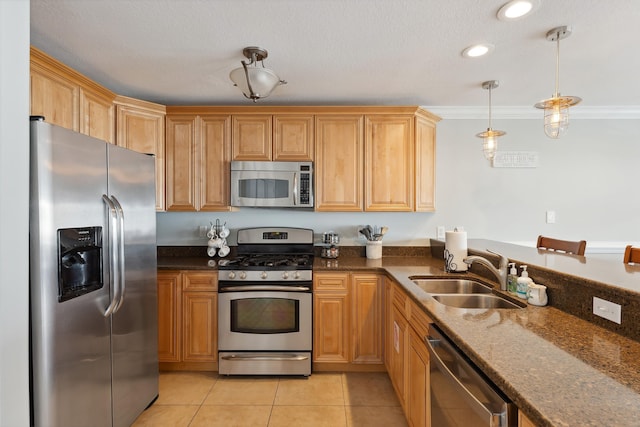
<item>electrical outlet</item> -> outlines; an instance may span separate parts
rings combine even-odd
[[[593,313],[596,315],[619,324],[621,324],[621,307],[620,305],[597,297],[593,297]]]
[[[445,238],[445,226],[438,226],[437,229],[437,239],[442,240],[446,239]]]
[[[555,211],[546,211],[546,223],[551,224],[555,223],[556,221],[556,215]]]
[[[205,226],[199,226],[198,229],[198,233],[199,237],[206,237],[207,233],[209,229],[209,227]]]

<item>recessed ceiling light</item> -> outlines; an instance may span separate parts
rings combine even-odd
[[[519,19],[532,12],[539,6],[539,0],[511,0],[500,8],[497,14],[498,19],[505,21],[510,21]]]
[[[468,58],[474,58],[483,56],[490,53],[494,50],[494,45],[487,43],[481,43],[483,44],[478,44],[470,46],[466,48],[462,51],[462,56]]]

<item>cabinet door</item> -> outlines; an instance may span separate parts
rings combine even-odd
[[[413,116],[366,116],[365,124],[365,211],[413,211],[414,149]]]
[[[196,211],[198,204],[197,195],[195,184],[199,178],[196,174],[196,155],[197,149],[196,116],[168,116],[166,118],[166,211]]]
[[[374,274],[353,274],[351,280],[351,303],[352,349],[352,363],[383,363],[383,345],[384,341],[383,324],[383,283],[381,278]]]
[[[230,200],[230,180],[231,142],[231,116],[200,116],[199,166],[201,179],[199,181],[199,211],[218,211],[229,210]]]
[[[518,427],[536,427],[536,426],[522,411],[518,411]]]
[[[349,277],[348,273],[319,273],[314,275],[314,323],[313,354],[314,362],[337,363],[349,363],[349,302],[348,287]]]
[[[384,362],[387,373],[391,374],[391,357],[393,345],[393,325],[391,321],[392,317],[392,310],[393,302],[392,304],[393,292],[393,283],[389,278],[385,277],[384,280],[385,290],[384,307],[384,334],[385,332],[384,340],[385,344],[384,351]]]
[[[429,355],[426,345],[417,332],[410,328],[409,338],[408,371],[407,379],[408,383],[407,392],[407,418],[411,427],[430,427],[430,396]]]
[[[313,161],[314,137],[314,115],[287,115],[285,116],[273,116],[275,130],[274,135],[273,160],[278,161]]]
[[[31,97],[30,114],[44,116],[47,122],[75,131],[79,131],[79,88],[78,84],[34,62],[34,58],[32,57],[30,72],[30,95]]]
[[[408,341],[409,327],[406,318],[400,312],[396,306],[393,306],[391,316],[392,334],[391,363],[391,368],[390,377],[397,395],[405,412],[407,408],[406,404],[407,394],[407,373]]]
[[[233,124],[232,138],[233,154],[232,159],[238,161],[267,161],[272,160],[272,115],[242,115],[240,116],[233,116],[232,120]]]
[[[415,178],[416,192],[415,211],[435,211],[435,144],[436,140],[435,136],[436,132],[435,123],[420,117],[416,117],[416,148],[415,150],[416,156],[415,160],[416,168]]]
[[[115,109],[112,97],[106,97],[86,89],[80,87],[80,120],[79,124],[80,132],[87,135],[106,141],[110,143],[115,143]]]
[[[217,293],[208,291],[204,292],[198,292],[188,291],[183,293],[183,362],[215,362],[217,358]]]
[[[181,319],[182,315],[181,288],[181,273],[174,271],[164,271],[160,270],[157,275],[158,303],[158,350],[159,362],[179,362],[181,358],[181,341],[182,337],[181,332],[182,326]]]
[[[362,185],[363,169],[363,117],[359,115],[320,115],[316,117],[315,160],[315,173],[316,187],[315,198],[316,202],[315,211],[363,211],[363,189]]]
[[[156,210],[161,211],[165,210],[165,115],[162,110],[164,107],[158,105],[156,110],[146,106],[146,102],[128,99],[126,105],[117,101],[116,122],[117,132],[116,139],[118,145],[137,152],[155,155],[156,175]],[[141,105],[131,105],[134,101]]]

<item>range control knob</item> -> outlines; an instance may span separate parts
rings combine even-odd
[[[301,275],[300,276],[300,272],[296,271],[294,275],[295,280],[296,279],[300,279]]]
[[[286,272],[286,271],[282,273],[282,279],[286,279],[285,280],[289,278],[289,272]]]
[[[267,279],[268,275],[266,271],[264,271],[260,274],[260,278],[263,279]]]
[[[236,275],[237,274],[233,271],[230,271],[228,274],[228,279],[232,280],[235,279]]]
[[[240,279],[246,279],[247,275],[248,274],[244,271],[241,271],[239,275]]]

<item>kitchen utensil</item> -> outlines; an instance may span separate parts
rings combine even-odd
[[[369,231],[366,227],[359,229],[359,233],[363,235],[368,240],[372,239]]]

